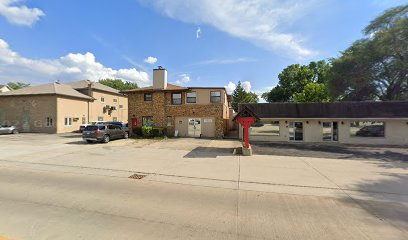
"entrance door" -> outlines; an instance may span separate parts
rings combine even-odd
[[[338,122],[323,122],[322,125],[322,140],[325,141],[338,141]]]
[[[197,118],[192,118],[188,120],[188,136],[193,137],[200,137],[201,135],[201,119]]]
[[[301,122],[289,122],[289,140],[292,141],[303,141],[303,123]]]

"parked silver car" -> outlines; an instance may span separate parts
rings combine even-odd
[[[19,133],[18,129],[14,126],[8,125],[0,125],[0,134],[17,134]]]
[[[119,126],[112,124],[104,124],[100,125],[91,125],[84,128],[82,135],[83,139],[87,141],[88,143],[93,142],[100,142],[107,143],[111,140],[115,139],[128,138],[129,136],[128,132],[127,132]]]

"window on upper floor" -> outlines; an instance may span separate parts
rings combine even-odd
[[[211,91],[210,96],[210,102],[213,103],[221,103],[221,91]]]
[[[145,93],[144,96],[144,101],[147,102],[151,102],[152,100],[152,93]]]
[[[172,105],[181,105],[182,103],[182,94],[180,93],[172,93]]]
[[[103,97],[101,97],[101,102],[104,103],[105,102],[105,98]]]
[[[197,101],[197,93],[195,92],[187,92],[187,103],[196,103]]]
[[[115,103],[119,102],[118,101],[118,99],[114,98],[113,101]]]

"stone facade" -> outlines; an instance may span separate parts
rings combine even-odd
[[[173,135],[176,128],[175,117],[214,118],[215,131],[212,136],[219,138],[224,136],[228,128],[227,126],[229,117],[229,110],[228,105],[223,101],[220,103],[194,104],[186,104],[185,97],[186,99],[186,92],[182,92],[182,105],[172,105],[171,99],[172,93],[171,91],[154,91],[152,94],[152,102],[144,102],[144,92],[136,92],[128,94],[129,110],[129,120],[136,117],[140,127],[142,123],[142,117],[149,116],[153,116],[154,125],[157,127],[163,127],[167,128],[167,133]],[[167,123],[167,117],[171,117],[172,121],[170,126]]]

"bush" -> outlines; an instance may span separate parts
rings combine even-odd
[[[147,126],[143,126],[142,129],[142,136],[148,138],[153,136],[153,127]]]
[[[136,128],[133,128],[133,134],[137,136],[142,136],[142,128],[140,127]]]
[[[160,137],[164,136],[165,129],[163,128],[153,128],[152,131],[153,136],[156,137]]]

